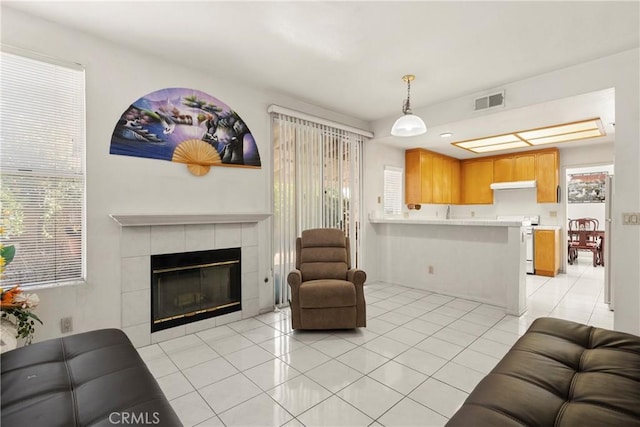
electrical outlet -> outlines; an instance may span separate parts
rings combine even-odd
[[[475,217],[475,212],[473,211],[471,211],[471,217]]]
[[[73,328],[72,317],[65,317],[60,320],[60,324],[61,332],[64,333],[68,333],[73,331]]]
[[[626,225],[640,225],[640,212],[627,212],[623,213],[623,224]]]
[[[431,265],[429,265],[428,268],[428,274],[434,274],[434,267]]]
[[[550,217],[557,217],[557,211],[550,211],[549,214]]]
[[[382,200],[381,201],[381,196],[378,196],[377,199],[377,203],[380,204],[381,204]]]

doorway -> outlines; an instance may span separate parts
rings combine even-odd
[[[594,238],[599,245],[600,250],[596,252],[578,250],[573,252],[573,261],[567,253],[567,262],[565,271],[568,273],[581,271],[601,284],[602,292],[599,297],[599,301],[609,304],[610,309],[614,309],[610,292],[611,286],[611,265],[610,243],[611,239],[610,218],[612,195],[612,177],[614,173],[614,165],[609,163],[598,165],[570,168],[566,168],[566,201],[567,239],[578,238],[581,232],[569,234],[569,223],[576,225],[585,223],[593,224],[596,231]]]

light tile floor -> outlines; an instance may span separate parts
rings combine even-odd
[[[270,313],[138,349],[185,426],[412,426],[441,426],[453,415],[473,388],[493,367],[537,316],[558,317],[608,328],[613,327],[613,315],[602,301],[604,269],[591,267],[588,257],[581,257],[567,272],[554,278],[527,276],[528,311],[522,317],[508,316],[494,306],[388,284],[373,283],[366,286],[368,327],[357,330],[337,331],[292,331],[287,310]]]

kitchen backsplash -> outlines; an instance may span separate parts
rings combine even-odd
[[[539,204],[536,200],[536,188],[526,189],[503,190],[494,192],[494,203],[490,205],[450,205],[450,218],[495,218],[499,216],[522,215],[539,215],[541,225],[563,225],[565,213],[560,210],[565,208],[560,204],[551,203]],[[421,206],[421,210],[408,210],[408,216],[412,218],[429,217],[446,218],[447,205],[426,204]]]

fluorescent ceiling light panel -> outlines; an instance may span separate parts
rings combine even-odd
[[[518,135],[522,138],[527,140],[559,135],[562,134],[567,134],[589,130],[598,129],[597,123],[593,120],[575,123],[565,125],[555,126],[532,131],[518,132]]]
[[[550,136],[545,138],[531,139],[527,141],[533,145],[539,145],[553,143],[565,142],[569,141],[602,136],[602,135],[599,129],[593,129],[589,130],[567,134],[554,136]]]
[[[564,142],[588,138],[604,136],[605,134],[600,118],[596,118],[577,122],[567,123],[558,125],[535,129],[520,131],[509,134],[451,143],[453,145],[477,153],[481,153],[548,144]]]
[[[526,142],[522,141],[518,141],[516,142],[512,142],[503,144],[480,147],[474,148],[470,150],[479,153],[503,150],[517,148],[527,147],[529,146]]]
[[[470,149],[478,147],[488,146],[497,144],[501,144],[520,141],[515,135],[509,134],[510,135],[505,135],[474,140],[460,142],[454,144],[460,147]]]

